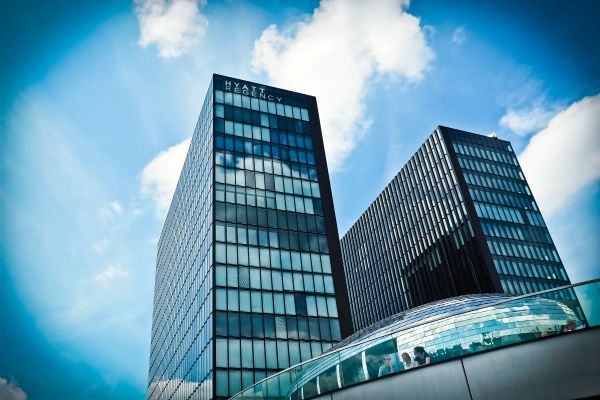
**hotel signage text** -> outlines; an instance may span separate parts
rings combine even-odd
[[[234,81],[224,81],[224,87],[226,92],[231,92],[244,95],[276,102],[281,103],[282,98],[273,95],[266,92],[265,88],[249,85],[242,83]]]

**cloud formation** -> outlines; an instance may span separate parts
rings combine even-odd
[[[109,223],[115,223],[119,221],[123,217],[124,211],[122,204],[118,201],[112,201],[107,203],[99,208],[99,214],[103,221]]]
[[[191,142],[191,138],[187,138],[181,142],[161,152],[145,166],[142,172],[141,183],[141,191],[143,196],[148,197],[152,200],[156,210],[159,215],[164,216],[170,205],[172,198],[174,192]]]
[[[354,0],[322,0],[315,12],[303,21],[280,29],[275,25],[268,26],[255,43],[252,58],[252,66],[255,72],[265,72],[271,84],[317,96],[329,167],[332,171],[341,168],[344,161],[364,134],[369,124],[365,111],[365,101],[369,79],[385,75],[404,79],[408,82],[418,82],[435,55],[427,44],[419,19],[404,11],[409,2],[398,0],[384,0],[373,2]]]
[[[552,117],[556,114],[556,110],[549,110],[541,104],[539,104],[533,107],[519,110],[509,109],[506,114],[502,116],[499,122],[500,125],[518,135],[523,136],[540,129],[545,128]]]
[[[0,399],[7,400],[27,400],[27,394],[18,386],[14,382],[10,382],[0,376]]]
[[[115,264],[110,264],[107,268],[92,278],[92,281],[103,284],[110,282],[114,279],[128,276],[129,274],[121,265]]]
[[[92,243],[92,250],[93,250],[95,254],[100,255],[104,253],[109,246],[111,241],[107,240],[109,239],[103,238]]]
[[[166,59],[178,57],[188,51],[190,47],[204,36],[209,21],[200,11],[207,1],[185,0],[136,0],[136,12],[140,29],[139,45],[143,47],[154,44],[158,47],[160,57]]]
[[[463,45],[466,39],[466,32],[463,26],[460,26],[453,31],[451,39],[451,45],[454,50]]]
[[[550,216],[568,204],[569,200],[585,187],[600,178],[600,93],[577,101],[550,119],[546,128],[534,135],[525,149],[519,156],[520,162],[537,201],[545,214]]]

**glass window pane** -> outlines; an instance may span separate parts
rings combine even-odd
[[[227,367],[228,365],[227,339],[217,339],[216,342],[216,366],[219,367]]]
[[[284,299],[284,295],[281,293],[275,293],[274,296],[274,301],[275,305],[274,310],[276,314],[285,314]]]
[[[262,312],[262,300],[261,293],[256,291],[252,291],[251,294],[251,306],[252,312]]]
[[[228,330],[229,336],[237,337],[240,333],[239,326],[239,320],[238,318],[239,314],[235,313],[229,313],[228,316]]]
[[[227,310],[227,293],[225,289],[216,289],[216,309],[219,310]]]
[[[229,367],[239,368],[240,366],[240,340],[238,339],[230,339],[228,340],[229,346],[229,358],[228,356],[229,363]]]
[[[264,321],[265,337],[271,338],[275,338],[276,337],[275,330],[275,324],[274,317],[265,315],[263,319]]]
[[[228,300],[228,310],[233,311],[239,311],[238,292],[238,291],[233,289],[229,289],[227,294]]]
[[[272,293],[268,293],[264,292],[262,293],[263,307],[263,312],[266,313],[272,314],[273,312],[273,297]]]
[[[280,369],[284,369],[289,367],[288,349],[287,344],[285,341],[277,341],[278,366]]]
[[[278,271],[272,271],[271,274],[272,274],[273,284],[273,290],[279,291],[283,290],[282,273]]]
[[[230,287],[238,287],[238,272],[237,267],[227,267],[227,285]]]
[[[224,266],[218,265],[216,268],[216,278],[215,276],[217,286],[226,286],[227,282],[226,283],[227,278],[226,277],[226,269]]]
[[[259,338],[263,338],[264,336],[263,317],[262,315],[258,315],[254,314],[256,315],[252,315],[252,333],[254,337]]]
[[[239,307],[240,305],[240,311],[246,312],[250,312],[251,308],[250,303],[251,305],[250,296],[250,292],[245,290],[243,290],[239,292],[240,300]]]
[[[282,339],[287,339],[287,334],[286,321],[285,317],[275,317],[276,335],[277,338]]]
[[[337,318],[338,316],[337,307],[335,297],[327,297],[327,307],[329,316],[332,317]]]
[[[300,353],[299,343],[298,342],[290,341],[288,344],[289,349],[290,365],[295,365],[301,362]]]
[[[240,371],[230,371],[229,374],[229,387],[230,395],[233,395],[237,393],[241,390],[241,380]]]
[[[322,278],[324,279],[325,291],[325,292],[330,294],[334,294],[334,288],[332,276],[326,275]]]
[[[293,294],[285,294],[285,313],[289,315],[293,315],[296,314],[296,308],[294,299],[295,299]]]
[[[262,289],[270,290],[272,289],[271,280],[271,275],[270,270],[261,270],[261,275]]]
[[[242,360],[241,364],[242,368],[252,368],[253,366],[252,341],[250,340],[241,340],[241,354]]]
[[[341,333],[340,329],[339,322],[337,319],[331,319],[330,322],[332,340],[337,341],[341,340]]]
[[[224,397],[228,397],[229,393],[228,392],[228,375],[227,371],[217,371],[216,374],[216,388],[217,396]]]
[[[310,316],[317,316],[317,308],[315,296],[306,296],[306,298],[307,314]]]
[[[277,367],[277,352],[276,345],[275,341],[271,341],[267,340],[266,342],[265,340],[265,349],[267,360],[266,364],[267,368],[272,369],[276,369]]]
[[[254,340],[253,343],[253,353],[254,367],[257,368],[261,368],[261,369],[265,368],[265,356],[264,341],[262,340]]]
[[[302,340],[308,340],[310,337],[308,327],[308,322],[306,318],[298,318],[298,328],[299,338]]]
[[[303,278],[305,290],[308,292],[313,292],[315,291],[313,278],[312,274],[303,274]]]
[[[227,336],[227,314],[223,312],[216,312],[215,322],[216,326],[216,334],[219,336]]]
[[[294,289],[294,287],[292,277],[292,273],[290,272],[283,272],[282,274],[283,278],[283,282],[284,290],[287,291],[293,291]]]
[[[261,288],[260,279],[260,270],[256,269],[250,269],[250,287],[254,289],[259,289]]]

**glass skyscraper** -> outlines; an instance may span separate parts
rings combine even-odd
[[[522,294],[553,288],[570,282],[509,141],[439,126],[344,236],[341,241],[344,266],[354,330],[360,329],[391,315],[428,302],[463,294],[496,292],[512,294]]]
[[[275,372],[320,354],[352,331],[337,228],[316,101],[314,97],[219,75],[213,75],[158,245],[148,389],[148,399],[191,399],[224,398]]]

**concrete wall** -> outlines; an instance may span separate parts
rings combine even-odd
[[[498,399],[576,399],[600,395],[600,329],[596,328],[557,336],[492,351],[481,353],[383,378],[319,397],[320,400],[342,400],[425,399],[432,400],[473,399],[477,400]]]

